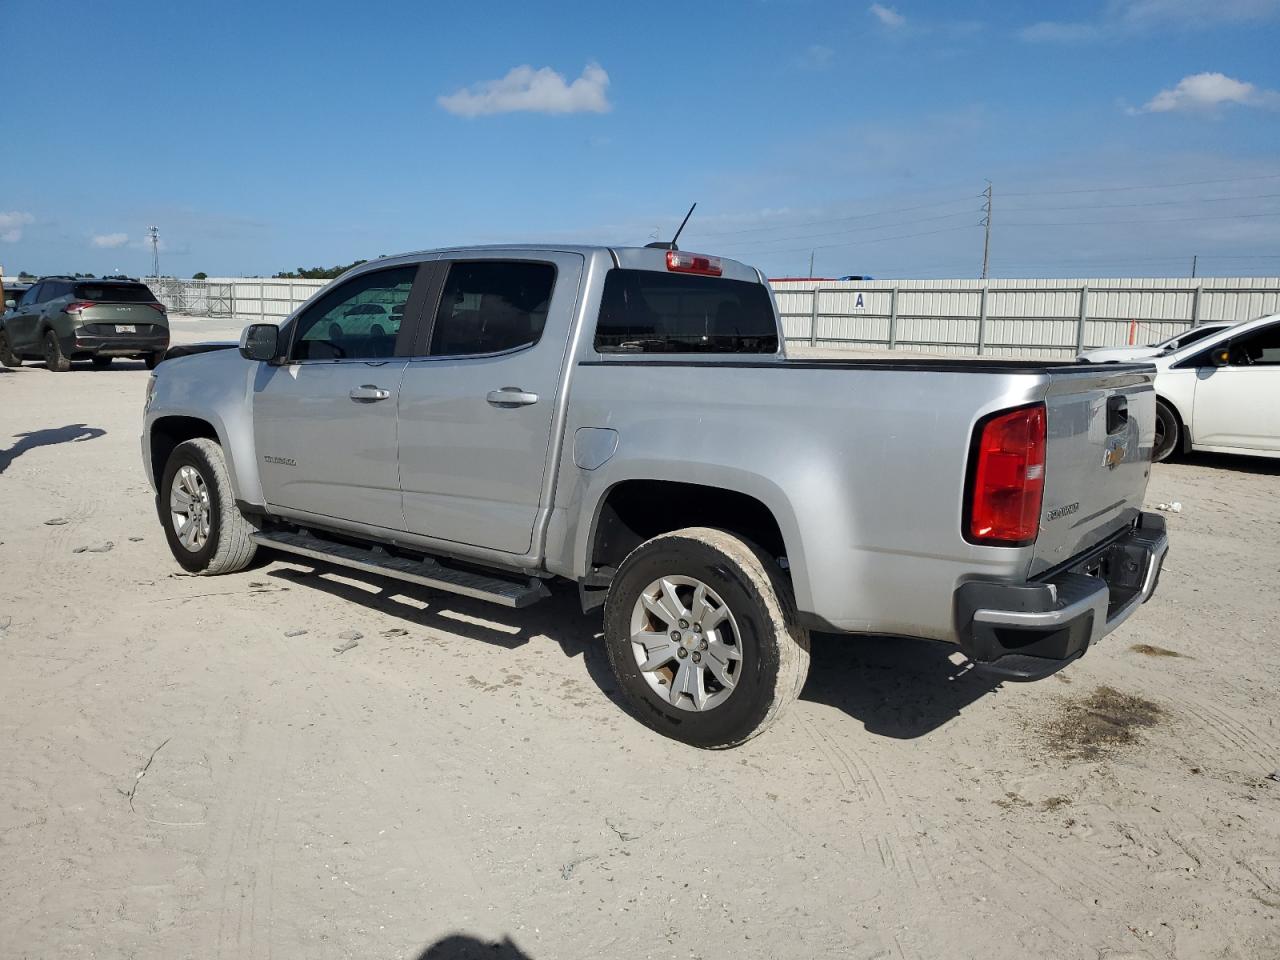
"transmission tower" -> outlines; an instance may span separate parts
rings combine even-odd
[[[984,199],[983,212],[984,216],[981,223],[984,227],[984,245],[981,276],[984,280],[988,278],[988,270],[993,200],[993,186],[991,181],[987,180],[987,186],[981,195]]]
[[[157,226],[153,225],[148,227],[148,235],[149,241],[152,247],[153,257],[153,277],[158,283],[159,277],[159,263],[158,256],[159,230]]]

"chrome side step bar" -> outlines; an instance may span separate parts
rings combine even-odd
[[[262,531],[252,534],[251,539],[260,546],[397,579],[430,588],[470,597],[512,608],[522,608],[550,596],[550,591],[540,579],[533,577],[520,581],[447,567],[430,558],[419,561],[392,555],[378,547],[366,548],[328,541],[308,534],[276,531]]]

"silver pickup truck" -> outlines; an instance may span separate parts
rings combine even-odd
[[[644,723],[703,748],[735,745],[763,730],[801,690],[808,667],[809,631],[902,635],[955,643],[971,661],[1008,678],[1034,679],[1071,662],[1128,616],[1153,593],[1168,543],[1161,517],[1140,511],[1151,465],[1155,402],[1150,365],[896,359],[803,361],[788,359],[771,290],[760,272],[737,262],[673,249],[534,245],[438,250],[369,262],[338,278],[280,325],[253,324],[235,349],[198,349],[160,364],[148,386],[141,453],[173,555],[191,573],[218,574],[243,569],[263,547],[518,608],[546,597],[552,577],[577,582],[584,610],[603,606],[605,642],[618,681]]]

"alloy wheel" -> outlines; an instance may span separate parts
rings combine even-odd
[[[698,579],[685,576],[666,576],[653,581],[642,591],[633,608],[630,625],[630,637],[636,662],[651,690],[671,706],[688,711],[705,711],[719,706],[734,692],[743,669],[742,645],[738,625],[729,607],[715,591]]]

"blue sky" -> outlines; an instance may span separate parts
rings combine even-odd
[[[980,194],[988,177],[994,185],[992,276],[1186,275],[1195,254],[1205,274],[1280,276],[1280,0],[1107,0],[1101,3],[831,3],[806,0],[641,4],[227,2],[211,5],[6,0],[0,7],[7,148],[0,151],[0,261],[6,272],[147,271],[146,226],[161,227],[163,273],[249,275],[457,243],[548,239],[637,244],[671,232],[691,201],[700,203],[680,245],[746,260],[775,275],[807,273],[812,250],[818,275],[976,277],[981,265]]]

